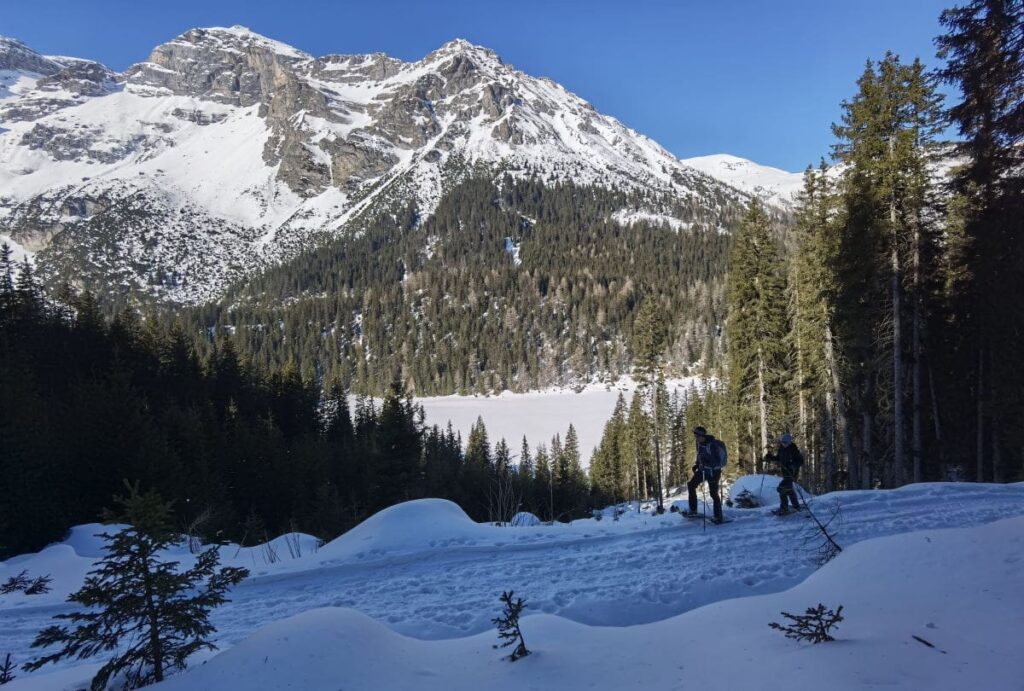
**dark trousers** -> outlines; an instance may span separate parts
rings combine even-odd
[[[714,518],[722,518],[722,507],[719,492],[719,485],[720,471],[704,471],[697,469],[687,484],[688,493],[689,511],[694,514],[697,510],[697,489],[703,481],[707,481],[709,492],[713,501],[714,510]]]
[[[793,485],[794,481],[793,477],[787,475],[780,483],[777,488],[780,498],[780,505],[783,510],[787,508],[790,501],[794,509],[799,509],[800,507],[796,491]]]

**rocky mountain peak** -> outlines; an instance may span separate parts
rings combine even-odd
[[[0,70],[7,70],[33,73],[47,76],[55,74],[65,67],[59,62],[40,54],[16,39],[8,37],[0,36]]]
[[[438,49],[427,55],[423,62],[430,63],[446,60],[456,56],[463,57],[481,65],[499,66],[504,64],[499,55],[494,51],[486,47],[478,45],[461,38],[456,38],[444,44]]]

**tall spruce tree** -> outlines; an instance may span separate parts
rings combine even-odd
[[[664,487],[663,438],[668,426],[664,411],[668,402],[663,383],[663,358],[668,340],[668,331],[665,318],[656,300],[650,296],[641,304],[634,327],[635,374],[645,401],[644,405],[650,412],[653,453],[653,477],[659,513],[663,512]]]
[[[844,165],[843,190],[845,217],[840,255],[838,307],[847,342],[852,344],[851,361],[860,363],[858,388],[862,422],[862,456],[873,461],[872,475],[890,485],[906,482],[913,474],[907,463],[907,366],[912,344],[906,337],[906,289],[920,274],[909,270],[921,239],[929,189],[928,167],[934,157],[934,139],[939,119],[938,98],[919,61],[907,66],[890,52],[877,65],[869,61],[858,83],[859,90],[853,99],[845,103],[841,122],[832,126],[837,139],[833,154]],[[873,450],[874,439],[881,435],[893,451],[888,463],[879,462],[887,456]]]
[[[727,290],[728,314],[726,328],[729,370],[729,387],[742,429],[745,421],[753,421],[758,427],[755,461],[768,453],[771,431],[789,426],[783,386],[787,372],[786,352],[787,334],[786,275],[779,244],[772,230],[772,223],[762,204],[755,200],[750,206],[740,225],[731,256]]]
[[[1024,310],[1018,297],[1024,289],[1024,268],[1019,258],[1024,250],[1024,231],[1020,220],[1024,209],[1024,4],[1019,0],[975,0],[943,12],[939,20],[947,32],[936,39],[939,55],[947,60],[938,77],[959,89],[960,97],[948,110],[948,117],[961,134],[957,149],[964,163],[954,171],[953,186],[958,196],[958,225],[948,245],[946,311],[943,369],[937,378],[952,434],[945,437],[954,445],[973,437],[973,449],[955,446],[957,456],[974,455],[975,480],[1004,480],[1024,471],[1024,404],[1019,393],[1024,386],[1024,374],[1016,364],[1015,346],[1024,334]],[[1016,455],[1016,463],[1003,469],[1003,453]],[[961,386],[966,374],[972,386]],[[942,386],[947,378],[957,385]]]

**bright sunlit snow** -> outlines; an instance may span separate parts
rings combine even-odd
[[[283,536],[270,547],[222,547],[225,563],[248,566],[254,573],[213,617],[224,653],[167,683],[173,689],[628,688],[768,689],[783,678],[787,689],[1013,689],[1024,672],[1024,662],[1013,651],[1024,616],[1019,585],[1024,574],[1024,485],[922,484],[891,490],[840,492],[811,499],[811,509],[824,520],[841,507],[838,538],[846,551],[817,571],[812,521],[805,513],[777,518],[768,509],[725,509],[735,522],[705,528],[703,521],[635,512],[555,526],[501,527],[472,523],[458,507],[444,500],[421,500],[389,508],[317,551],[306,536]],[[0,580],[23,570],[54,575],[54,593],[33,598],[21,595],[0,598],[0,647],[20,662],[31,658],[30,640],[63,606],[60,595],[74,589],[101,545],[88,535],[99,526],[82,526],[63,544],[0,564]],[[815,646],[790,640],[767,627],[785,611],[798,613],[819,603],[845,607],[836,642]],[[522,626],[532,655],[514,664],[502,660],[490,619],[499,613],[498,595],[511,588],[530,605]],[[95,664],[21,677],[9,689],[63,689],[86,683]],[[764,496],[771,501],[778,478],[764,478]],[[762,483],[757,476],[740,480],[741,487]],[[184,547],[173,557],[188,561]]]

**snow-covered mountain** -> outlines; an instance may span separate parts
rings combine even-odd
[[[411,64],[381,54],[312,56],[238,26],[192,30],[154,49],[148,59],[118,74],[95,62],[43,56],[11,38],[0,40],[0,232],[37,257],[42,273],[122,286],[161,299],[190,303],[217,296],[230,281],[339,233],[358,231],[361,217],[382,211],[395,200],[415,199],[420,217],[430,215],[448,186],[470,173],[529,175],[548,181],[569,180],[683,199],[713,215],[725,205],[744,201],[743,184],[704,174],[552,81],[529,76],[504,63],[493,51],[457,39]],[[624,209],[614,218],[658,217],[665,212],[652,201],[651,208]]]
[[[760,197],[771,203],[787,206],[791,205],[803,185],[803,173],[791,173],[784,170],[755,163],[749,160],[727,154],[716,154],[705,156],[683,159],[682,163],[747,193]]]

